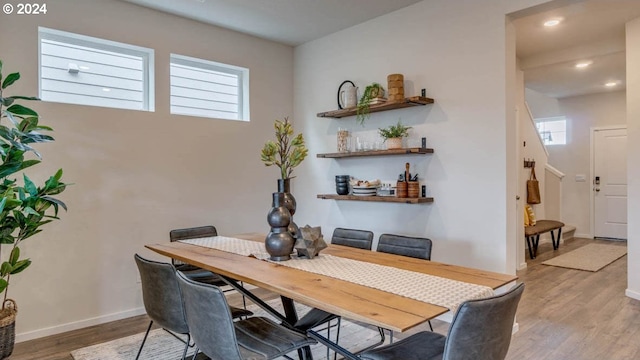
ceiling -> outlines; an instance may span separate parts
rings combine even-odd
[[[293,46],[325,36],[421,1],[421,0],[235,0],[122,0],[128,2],[185,17]]]
[[[520,66],[524,73],[526,87],[556,98],[619,90],[625,89],[625,23],[640,16],[640,0],[557,0],[537,8],[527,9],[511,16],[517,32],[517,54]],[[199,0],[122,0],[132,3],[294,46],[316,39],[421,1],[416,0]],[[554,27],[544,27],[543,23],[550,18],[561,18],[560,24]],[[574,65],[582,61],[592,62],[590,66],[578,70]],[[608,88],[603,84],[614,81],[618,83],[616,87]]]
[[[625,88],[625,23],[640,16],[640,0],[588,0],[586,1],[573,1],[568,5],[513,19],[516,30],[516,52],[520,62],[520,67],[524,72],[525,86],[551,97],[557,98],[621,90]],[[563,19],[558,26],[546,27],[542,24],[549,19]],[[579,69],[575,65],[580,62],[591,62],[589,66]],[[603,85],[608,82],[618,82],[617,86],[608,88]]]

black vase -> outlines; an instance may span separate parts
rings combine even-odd
[[[295,197],[290,193],[290,178],[285,179],[278,179],[278,192],[283,193],[284,195],[284,206],[290,211],[291,219],[288,228],[291,235],[295,238],[299,238],[300,231],[298,226],[293,220],[293,216],[296,211],[296,206],[297,206]]]
[[[267,221],[271,228],[265,240],[265,247],[270,256],[270,260],[279,261],[289,260],[295,244],[295,240],[289,232],[288,228],[291,221],[291,215],[289,211],[285,206],[285,198],[284,193],[277,192],[272,194],[273,198],[272,207],[267,216]]]

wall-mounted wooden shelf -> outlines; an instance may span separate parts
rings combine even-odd
[[[423,148],[415,147],[413,148],[390,149],[384,150],[378,150],[362,151],[352,152],[330,153],[326,153],[316,154],[317,158],[346,158],[353,157],[376,156],[399,155],[422,155],[431,154],[435,151],[431,148]]]
[[[420,96],[415,96],[413,97],[406,98],[402,101],[382,103],[384,104],[371,105],[369,109],[370,113],[385,111],[402,108],[417,106],[421,106],[434,103],[434,99]],[[318,113],[316,117],[335,118],[341,118],[356,115],[358,111],[356,107],[349,108]]]
[[[326,194],[318,194],[316,198],[323,199],[339,200],[356,201],[383,202],[392,203],[420,204],[425,203],[431,203],[435,200],[431,197],[411,198],[383,197],[385,196],[360,196],[348,195]]]

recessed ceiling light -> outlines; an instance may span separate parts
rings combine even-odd
[[[591,62],[580,62],[575,65],[576,68],[585,68],[591,65],[593,63]]]
[[[609,82],[604,85],[607,87],[613,87],[617,85],[619,83],[615,82]]]
[[[112,90],[109,88],[102,88],[102,91],[106,92],[110,92]]]
[[[552,19],[545,22],[544,21],[544,26],[547,27],[553,27],[559,24],[562,21],[559,19]]]

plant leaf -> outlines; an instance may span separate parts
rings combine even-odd
[[[8,282],[4,279],[0,279],[0,293],[1,293],[5,291],[8,285]]]
[[[37,188],[35,185],[29,178],[26,174],[23,174],[23,177],[25,185],[25,190],[32,196],[36,196],[38,192]]]
[[[9,99],[13,99],[18,100],[16,99],[25,100],[31,100],[38,101],[41,99],[37,97],[18,96],[10,96]]]
[[[5,89],[19,79],[20,79],[20,74],[18,73],[12,73],[7,76],[2,84],[2,89]]]
[[[30,264],[31,266],[31,260],[29,259],[18,261],[11,272],[12,276],[13,274],[17,274],[21,272],[26,269]]]
[[[3,278],[4,277],[12,272],[12,267],[10,263],[6,261],[2,263],[2,264],[0,267],[0,274]]]
[[[12,266],[15,266],[19,259],[20,255],[20,250],[17,246],[12,249],[10,256],[9,261]]]
[[[38,113],[31,109],[18,104],[15,104],[6,109],[9,112],[16,115],[25,115],[38,117]]]

